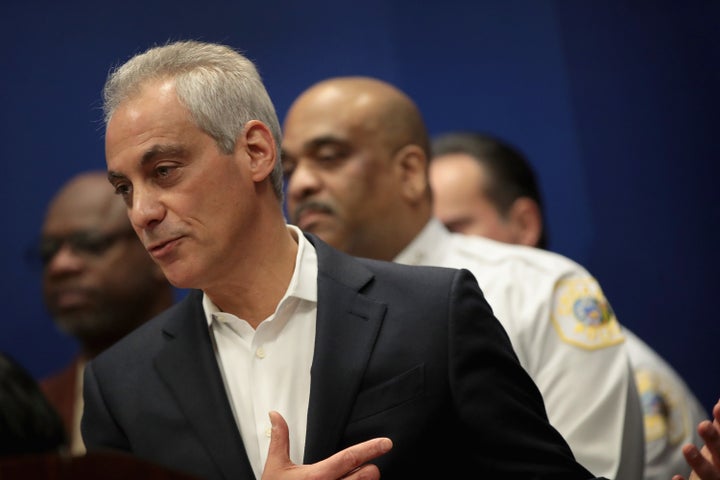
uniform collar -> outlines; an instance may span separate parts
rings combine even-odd
[[[412,265],[423,265],[440,264],[440,259],[443,253],[443,249],[438,247],[442,244],[446,242],[450,235],[450,233],[438,219],[433,217],[427,223],[421,231],[393,260],[397,263]]]

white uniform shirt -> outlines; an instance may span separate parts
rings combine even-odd
[[[505,328],[522,365],[533,379],[543,396],[549,420],[568,442],[577,460],[594,474],[616,480],[637,480],[643,478],[644,450],[642,414],[622,331],[596,280],[580,265],[561,255],[533,248],[502,243],[484,238],[450,233],[437,219],[432,219],[415,239],[394,259],[398,263],[466,268],[474,274],[495,315]]]
[[[627,346],[633,366],[644,414],[646,449],[645,453],[646,463],[644,479],[649,480],[668,480],[675,474],[681,474],[687,479],[690,475],[691,468],[687,464],[682,453],[682,446],[687,443],[702,445],[703,441],[697,433],[698,423],[709,418],[709,414],[685,383],[669,364],[631,331],[624,327],[624,332],[627,339]]]
[[[273,314],[262,322],[255,331],[246,321],[231,314],[222,312],[204,294],[203,305],[216,350],[216,355],[236,422],[256,478],[261,478],[268,451],[271,427],[268,414],[270,410],[277,410],[288,423],[290,435],[290,458],[295,463],[302,464],[305,442],[310,386],[310,371],[314,349],[317,306],[317,256],[314,248],[295,226],[288,226],[299,245],[294,272],[288,288]]]

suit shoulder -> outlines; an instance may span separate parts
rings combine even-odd
[[[447,280],[456,276],[459,272],[463,270],[469,274],[469,270],[459,267],[419,265],[411,265],[401,264],[393,262],[362,258],[357,259],[371,271],[377,275],[381,275],[391,277],[396,277],[410,280],[414,279],[427,278],[431,279],[434,278]]]
[[[190,291],[187,296],[156,316],[136,328],[100,354],[91,362],[96,365],[107,362],[111,364],[119,359],[125,362],[133,358],[138,359],[153,355],[162,345],[165,332],[172,329],[172,325],[180,319],[197,314],[197,307],[202,313],[202,291]]]
[[[373,274],[374,278],[371,288],[375,290],[382,287],[386,294],[393,294],[407,298],[413,298],[424,297],[428,299],[436,294],[442,297],[461,285],[479,289],[477,279],[470,270],[458,267],[415,265],[409,265],[366,259],[360,259],[361,263]]]

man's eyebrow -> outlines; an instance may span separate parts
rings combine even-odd
[[[121,174],[111,170],[107,172],[107,178],[110,183],[113,183],[114,180],[124,179],[126,177],[125,176]]]
[[[159,158],[177,156],[184,156],[188,152],[184,147],[175,145],[154,145],[143,154],[141,161],[141,166]]]
[[[316,137],[309,141],[305,145],[305,149],[310,150],[315,150],[326,145],[344,145],[349,143],[346,139],[331,135],[324,135],[326,136]]]
[[[187,149],[181,146],[173,145],[154,145],[143,154],[140,163],[143,166],[155,160],[167,157],[182,157],[187,155]],[[108,171],[108,179],[111,183],[115,180],[127,178],[126,176],[120,173],[113,171]]]

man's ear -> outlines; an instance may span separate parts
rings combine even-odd
[[[423,149],[416,145],[411,144],[403,147],[394,155],[394,166],[399,177],[401,194],[413,204],[417,203],[423,199],[427,194],[429,187],[428,181],[427,158]]]
[[[259,182],[268,177],[274,168],[275,164],[279,160],[274,138],[267,125],[257,120],[251,120],[245,126],[242,133],[240,134],[242,138],[237,143],[236,148],[242,146],[248,156],[249,162],[249,167],[253,181]]]
[[[543,226],[540,209],[537,203],[532,199],[528,197],[519,197],[512,204],[508,217],[514,233],[514,242],[523,245],[537,247],[540,239]]]

